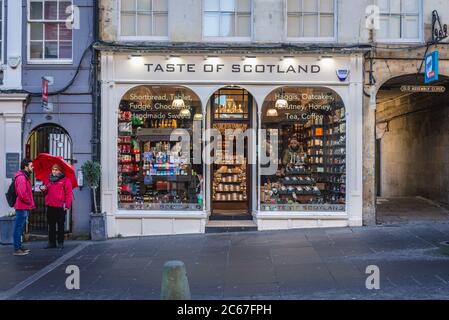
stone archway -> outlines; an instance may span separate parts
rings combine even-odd
[[[376,109],[372,105],[370,96],[371,90],[368,71],[371,71],[376,81],[372,88],[375,94],[377,94],[382,85],[391,79],[402,76],[417,73],[423,60],[426,49],[425,47],[418,47],[415,49],[394,50],[384,49],[383,50],[377,49],[372,54],[372,58],[365,59],[365,70],[366,70],[364,82],[363,117],[363,221],[364,225],[372,225],[376,224],[376,176],[375,165],[376,167],[375,151],[376,139],[375,135]],[[437,46],[429,49],[429,52],[438,49],[440,53],[440,61],[439,68],[440,74],[449,75],[449,54],[447,50],[444,46]]]

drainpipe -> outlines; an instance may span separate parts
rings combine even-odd
[[[93,109],[92,134],[92,160],[100,162],[100,107],[101,105],[99,88],[98,83],[98,72],[99,74],[98,66],[98,56],[97,51],[93,48],[92,56],[93,64],[94,79],[92,99]],[[93,19],[94,33],[93,31],[94,39],[93,38],[95,44],[98,41],[99,37],[99,10],[98,6],[99,2],[98,0],[94,0],[93,5],[94,6]]]
[[[98,78],[99,72],[98,53],[96,49],[92,45],[92,55],[93,69],[94,75],[93,75],[92,106],[93,110],[92,119],[92,138],[91,142],[92,148],[92,160],[97,162],[101,162],[101,143],[100,139],[101,131],[101,121],[100,123],[101,115],[101,104],[100,87],[98,84]],[[93,24],[94,28],[93,33],[94,43],[97,43],[99,39],[99,0],[93,0]],[[97,199],[96,203],[100,204],[101,185],[100,187],[99,185],[98,190],[95,195]],[[97,212],[98,208],[94,208],[95,200],[94,202],[92,198],[92,203],[91,205],[94,210],[93,212]],[[101,204],[100,206],[100,213],[101,211]]]

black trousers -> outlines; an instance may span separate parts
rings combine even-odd
[[[56,246],[56,234],[57,236],[57,240],[58,244],[63,244],[64,240],[64,236],[65,212],[63,208],[56,207],[52,207],[48,206],[47,209],[47,217],[49,236],[49,243]]]

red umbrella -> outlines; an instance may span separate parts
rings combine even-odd
[[[65,162],[63,158],[58,156],[53,156],[49,154],[45,153],[40,153],[37,157],[33,162],[35,177],[39,180],[43,181],[47,181],[50,174],[51,174],[53,165],[57,164],[61,167],[62,171],[67,178],[70,179],[73,188],[77,188],[78,186],[77,180],[74,167],[66,162]]]

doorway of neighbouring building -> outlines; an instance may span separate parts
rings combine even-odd
[[[449,220],[449,140],[449,78],[441,77],[439,81],[431,84],[446,88],[435,93],[425,92],[414,92],[410,86],[424,85],[423,75],[412,74],[391,79],[384,84],[380,89],[377,96],[376,121],[376,167],[377,221],[381,223],[416,222],[432,220]]]
[[[29,136],[25,148],[25,152],[26,158],[35,159],[39,153],[48,153],[52,155],[62,157],[69,163],[73,163],[72,154],[73,147],[71,138],[65,129],[55,124],[45,124],[34,129]],[[36,181],[33,175],[32,179],[33,191],[36,207],[30,214],[27,229],[27,233],[32,234],[47,234],[47,220],[43,193],[39,191],[39,181]],[[72,209],[67,212],[65,229],[66,233],[70,233],[72,229]]]
[[[244,133],[248,130],[252,128],[252,110],[253,100],[248,91],[240,88],[222,88],[214,93],[210,101],[210,125],[211,129],[216,130],[221,134],[222,140],[222,145],[215,150],[213,156],[218,157],[219,161],[217,161],[211,165],[211,182],[212,186],[211,199],[211,213],[215,216],[252,219],[251,200],[252,181],[251,166],[249,159],[249,139],[244,138],[244,148],[243,152],[238,152],[238,132]],[[227,133],[233,131],[236,135],[232,140]],[[230,150],[228,155],[225,153]]]

